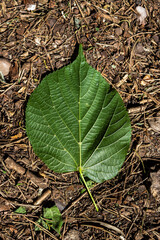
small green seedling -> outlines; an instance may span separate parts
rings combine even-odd
[[[86,183],[89,189],[93,187],[94,187],[95,183],[94,181],[90,180],[86,180]],[[86,190],[84,187],[81,191],[81,194],[83,194]]]
[[[97,70],[93,68],[87,63],[83,53],[82,44],[79,48],[79,53],[75,61],[69,65],[46,76],[32,94],[28,102],[26,112],[26,131],[32,146],[38,157],[52,170],[60,173],[78,171],[81,178],[97,210],[98,208],[85,181],[85,176],[97,183],[101,183],[116,176],[118,173],[124,161],[130,144],[131,134],[131,126],[128,114],[121,98],[117,91],[110,86]]]
[[[22,206],[21,206],[14,211],[16,213],[22,214],[26,214],[26,208]]]
[[[55,230],[56,232],[60,234],[61,228],[63,224],[63,222],[61,214],[58,208],[56,207],[58,206],[54,206],[50,208],[43,208],[43,217],[40,217],[38,221],[36,222],[41,225],[48,230],[51,230],[51,228]],[[35,231],[39,231],[41,230],[36,224],[35,227]]]

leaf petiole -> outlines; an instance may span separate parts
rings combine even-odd
[[[82,172],[82,170],[80,167],[79,170],[80,176],[85,186],[92,201],[96,209],[96,211],[99,211],[98,206],[97,206],[93,197],[91,193],[89,188],[88,187]]]

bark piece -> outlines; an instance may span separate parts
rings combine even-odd
[[[44,182],[43,178],[37,176],[33,173],[31,171],[27,170],[24,168],[19,164],[15,162],[12,158],[8,157],[5,161],[6,166],[10,169],[15,170],[18,174],[23,175],[24,175],[29,179],[35,183],[37,185],[42,188],[44,188],[48,185]]]
[[[0,58],[0,73],[1,71],[3,75],[6,76],[8,75],[10,71],[11,65],[10,61],[4,58]]]
[[[64,240],[79,240],[80,239],[79,236],[79,232],[75,230],[70,230],[66,235],[64,238]]]
[[[160,133],[160,117],[156,117],[148,120],[150,126],[153,130],[154,131]]]
[[[151,173],[150,175],[151,177],[151,183],[152,181],[151,188],[151,192],[153,196],[157,201],[158,202],[160,202],[160,169],[159,171]]]
[[[47,190],[43,192],[41,196],[37,198],[37,199],[34,203],[35,206],[40,205],[41,205],[42,202],[48,198],[51,194],[51,190],[49,189],[47,189]]]
[[[10,169],[15,170],[18,174],[23,175],[24,175],[26,171],[21,165],[17,163],[12,159],[9,157],[5,160],[5,162],[6,166]]]

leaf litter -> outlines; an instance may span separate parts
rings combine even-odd
[[[44,190],[49,187],[52,193],[46,203],[57,201],[63,203],[66,207],[62,213],[65,222],[62,232],[64,237],[75,229],[78,233],[80,239],[104,239],[108,238],[119,239],[119,236],[112,235],[113,231],[106,232],[88,227],[74,225],[70,217],[89,218],[105,222],[117,227],[123,231],[127,239],[159,239],[159,214],[156,199],[152,196],[150,187],[151,183],[150,172],[157,172],[159,167],[160,149],[159,133],[150,128],[148,120],[156,117],[159,110],[159,89],[160,84],[159,77],[159,31],[158,27],[159,11],[159,4],[156,0],[141,3],[116,1],[113,3],[102,1],[81,2],[77,1],[68,5],[65,1],[49,1],[45,4],[39,2],[35,11],[26,11],[21,0],[15,1],[2,1],[0,29],[0,52],[1,56],[14,62],[18,61],[18,79],[14,80],[9,76],[5,78],[6,82],[1,83],[0,91],[1,125],[0,145],[1,153],[1,177],[0,190],[1,194],[0,203],[1,214],[0,219],[0,238],[13,239],[13,234],[23,239],[30,237],[40,238],[44,235],[47,240],[55,237],[56,233],[51,233],[47,230],[37,232],[33,231],[36,216],[41,214],[45,201],[39,207],[32,205],[41,193],[34,181],[27,180],[25,175],[18,174],[16,169],[9,169],[4,162],[8,156],[20,165],[47,180],[47,185]],[[86,193],[80,194],[83,187],[75,173],[61,174],[54,173],[47,169],[34,154],[27,140],[24,126],[24,113],[26,100],[47,73],[65,66],[70,63],[75,49],[76,42],[83,44],[85,55],[89,64],[100,72],[112,86],[118,90],[127,108],[133,110],[130,115],[133,131],[131,150],[120,173],[114,180],[110,180],[101,184],[95,184],[92,189],[93,194],[100,207],[100,213],[96,213]],[[136,8],[138,5],[144,7],[148,14],[145,25],[138,25]],[[19,215],[13,216],[12,212],[17,209],[18,204],[27,205],[27,217]],[[134,47],[140,42],[143,46],[143,52],[135,54]],[[19,133],[21,128],[22,138],[11,141],[11,137]],[[75,28],[74,18],[78,18],[80,22],[80,29]],[[40,39],[40,45],[36,45],[35,39]],[[145,85],[140,84],[143,79],[148,83]],[[149,74],[151,81],[145,79]],[[23,65],[27,66],[27,71],[23,69]],[[121,35],[116,28],[121,28]],[[122,78],[126,79],[119,85]],[[128,73],[127,80],[124,76]],[[61,15],[62,10],[65,18]],[[77,7],[77,2],[81,10]],[[22,92],[17,92],[23,88]]]

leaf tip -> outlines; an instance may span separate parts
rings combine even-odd
[[[83,52],[83,47],[81,43],[79,46],[79,55],[84,55]]]

